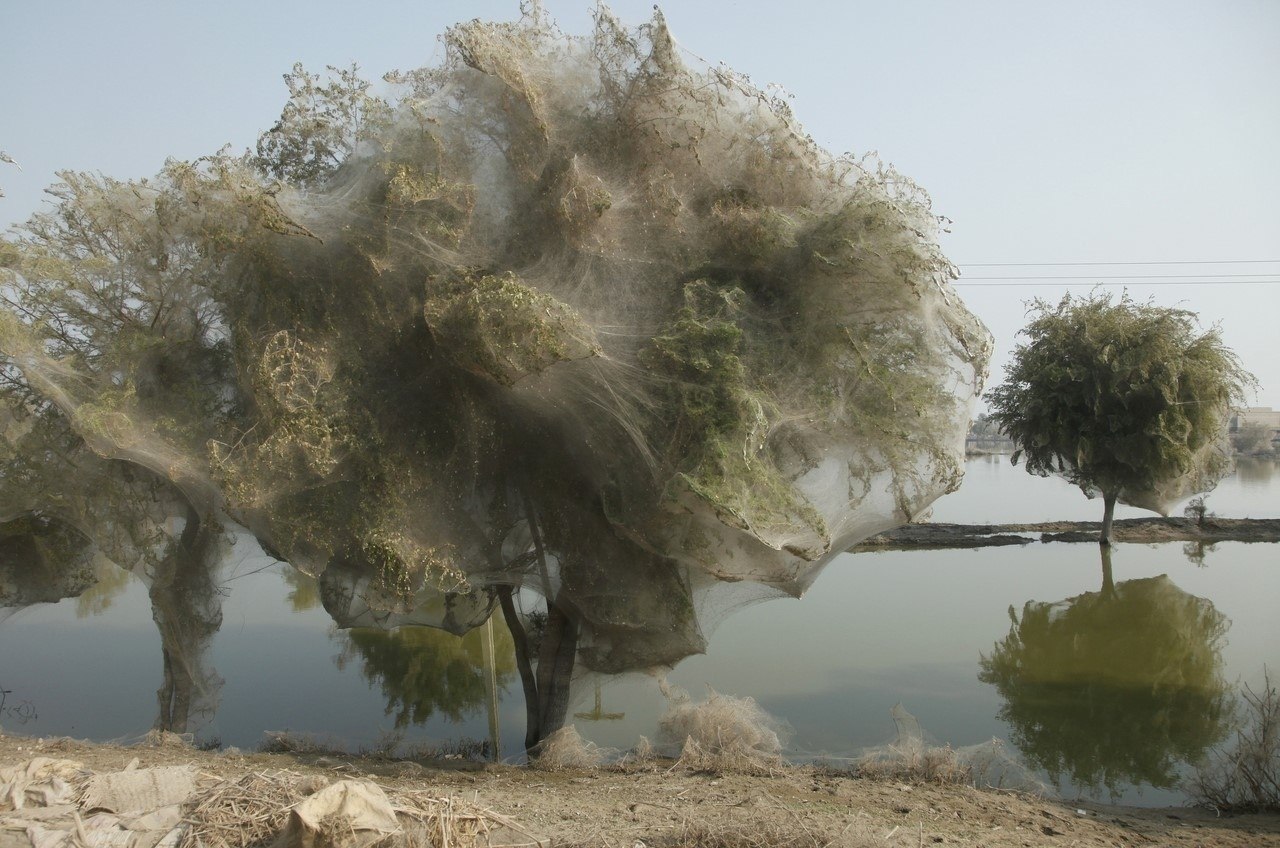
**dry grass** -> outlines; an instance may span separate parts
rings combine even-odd
[[[938,746],[912,745],[901,747],[890,745],[887,754],[879,754],[862,759],[855,765],[854,774],[859,777],[878,780],[889,780],[907,783],[973,784],[973,769],[962,761],[955,750],[949,746]]]
[[[249,774],[234,782],[223,781],[195,795],[184,806],[184,821],[189,825],[177,848],[246,848],[268,844],[283,829],[288,820],[291,807],[316,788],[314,783],[293,772],[279,770]]]
[[[837,842],[836,836],[826,832],[797,827],[796,822],[789,819],[772,823],[755,822],[750,826],[737,826],[718,828],[699,823],[686,822],[679,832],[649,840],[645,844],[654,848],[827,848]]]
[[[1280,811],[1280,694],[1271,682],[1269,673],[1264,668],[1264,681],[1261,690],[1256,692],[1246,684],[1241,694],[1245,715],[1242,727],[1238,730],[1234,748],[1216,750],[1187,783],[1186,789],[1196,803],[1221,811],[1242,812]]]
[[[738,745],[734,739],[712,739],[705,743],[691,736],[687,737],[673,768],[685,768],[696,772],[717,773],[730,773],[767,776],[773,776],[790,768],[780,755],[774,755],[743,745]]]
[[[699,771],[753,774],[771,774],[785,767],[780,736],[781,724],[757,705],[754,699],[723,695],[710,689],[707,700],[695,703],[685,697],[675,698],[659,722],[660,739],[665,746],[679,745],[679,753],[676,766]]]
[[[398,833],[380,837],[356,830],[350,821],[338,813],[324,819],[308,844],[319,846],[377,845],[383,848],[472,848],[479,846],[533,846],[541,842],[520,824],[483,806],[453,797],[442,797],[427,791],[393,790],[386,793],[401,827]],[[177,848],[253,848],[272,844],[289,823],[292,807],[327,784],[325,777],[309,777],[283,770],[249,774],[236,781],[222,781],[191,798],[184,807],[184,820],[188,826]]]
[[[530,764],[539,770],[554,771],[575,769],[586,770],[597,768],[604,762],[606,751],[595,744],[582,738],[574,726],[570,725],[558,730],[540,743],[535,757]]]
[[[343,747],[331,741],[326,741],[312,735],[287,731],[265,731],[263,740],[258,747],[258,752],[274,754],[347,756],[350,754]]]

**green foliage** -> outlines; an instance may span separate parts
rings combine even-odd
[[[1274,429],[1260,422],[1244,422],[1237,432],[1232,434],[1231,441],[1234,448],[1238,453],[1248,456],[1272,456],[1277,452],[1273,444],[1273,437]]]
[[[360,77],[358,67],[342,68],[328,67],[330,78],[324,82],[318,74],[308,73],[299,62],[283,77],[290,95],[278,123],[259,138],[254,165],[273,178],[299,185],[313,186],[329,177],[356,149],[359,144],[373,138],[378,130],[390,117],[387,103],[368,94],[370,84]]]
[[[642,352],[642,362],[662,376],[671,393],[671,407],[676,410],[671,452],[673,465],[681,471],[677,479],[714,506],[726,520],[737,523],[769,538],[805,529],[822,538],[827,537],[823,518],[791,487],[775,465],[767,449],[768,417],[761,392],[752,390],[740,355],[744,336],[740,324],[746,294],[739,288],[720,289],[702,279],[684,286],[684,304],[673,323],[652,340],[650,348]]]
[[[1132,302],[1126,294],[1116,302],[1104,293],[1082,298],[1065,297],[1056,305],[1037,300],[1031,307],[1031,321],[1023,332],[1029,341],[1017,346],[1004,383],[988,394],[992,420],[1015,441],[1028,471],[1045,476],[1056,471],[1084,490],[1118,496],[1121,501],[1162,511],[1165,504],[1183,495],[1211,488],[1229,468],[1230,461],[1224,447],[1227,417],[1253,379],[1224,344],[1217,328],[1199,333],[1193,312]]]

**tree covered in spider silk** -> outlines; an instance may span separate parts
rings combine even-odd
[[[994,422],[1018,444],[1011,461],[1023,459],[1028,472],[1044,476],[1057,472],[1092,497],[1100,492],[1105,502],[1101,542],[1110,545],[1113,510],[1116,501],[1164,513],[1170,505],[1186,495],[1211,489],[1231,467],[1231,455],[1227,437],[1228,415],[1254,380],[1223,342],[1217,327],[1201,332],[1191,311],[1133,302],[1126,293],[1114,302],[1109,294],[1094,294],[1081,298],[1065,297],[1055,305],[1039,300],[1032,302],[1030,322],[1022,333],[1028,340],[1015,349],[1004,383],[986,395]]]
[[[512,632],[532,748],[565,722],[575,667],[606,673],[671,664],[706,647],[707,612],[731,609],[747,595],[800,595],[835,556],[866,536],[907,521],[959,484],[968,414],[985,378],[991,338],[955,294],[928,194],[879,160],[827,154],[801,129],[788,104],[725,67],[710,67],[679,51],[659,14],[641,27],[625,28],[602,6],[589,37],[566,36],[532,4],[517,23],[467,22],[448,30],[438,65],[389,77],[389,96],[376,98],[353,70],[333,69],[328,80],[293,69],[285,111],[253,152],[168,163],[156,178],[128,182],[68,172],[54,192],[58,204],[0,243],[0,398],[14,416],[15,476],[0,475],[0,518],[42,508],[38,492],[74,492],[83,477],[66,458],[90,454],[154,481],[185,527],[241,523],[268,551],[322,581],[326,609],[350,626],[437,626],[463,633],[500,608]],[[19,475],[36,452],[50,484],[34,490]]]

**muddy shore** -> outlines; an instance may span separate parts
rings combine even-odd
[[[906,525],[870,538],[851,549],[855,552],[869,551],[965,548],[1029,544],[1033,542],[1097,542],[1101,527],[1101,522],[1071,521],[1024,524],[973,524],[923,523]],[[1182,517],[1120,519],[1113,523],[1113,538],[1118,543],[1198,542],[1208,544],[1223,542],[1269,543],[1280,542],[1280,519],[1234,519],[1209,517],[1200,522]]]
[[[298,776],[321,784],[348,778],[374,781],[389,794],[415,792],[455,798],[496,811],[548,846],[611,846],[627,848],[687,845],[725,848],[774,845],[807,846],[1084,846],[1280,846],[1280,815],[1215,816],[1214,812],[1187,808],[1139,809],[1082,801],[1065,802],[1028,795],[953,786],[861,779],[809,767],[784,768],[764,775],[695,772],[660,763],[643,768],[555,771],[454,761],[414,762],[370,758],[199,751],[181,745],[131,746],[0,736],[0,768],[22,765],[36,756],[74,761],[97,773],[118,772],[136,758],[135,767],[192,766],[201,784],[241,780],[250,775]],[[0,812],[0,848],[31,845],[24,830],[11,826],[17,812]]]

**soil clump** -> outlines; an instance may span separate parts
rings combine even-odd
[[[1028,544],[1032,542],[1097,542],[1102,522],[1086,521],[1055,521],[1042,523],[988,524],[919,523],[906,525],[869,538],[849,550],[854,552],[893,550],[963,548]],[[1236,519],[1208,517],[1202,521],[1181,517],[1145,517],[1116,520],[1113,524],[1113,538],[1115,542],[1147,544],[1178,541],[1212,543],[1231,541],[1253,543],[1280,542],[1280,519]]]

